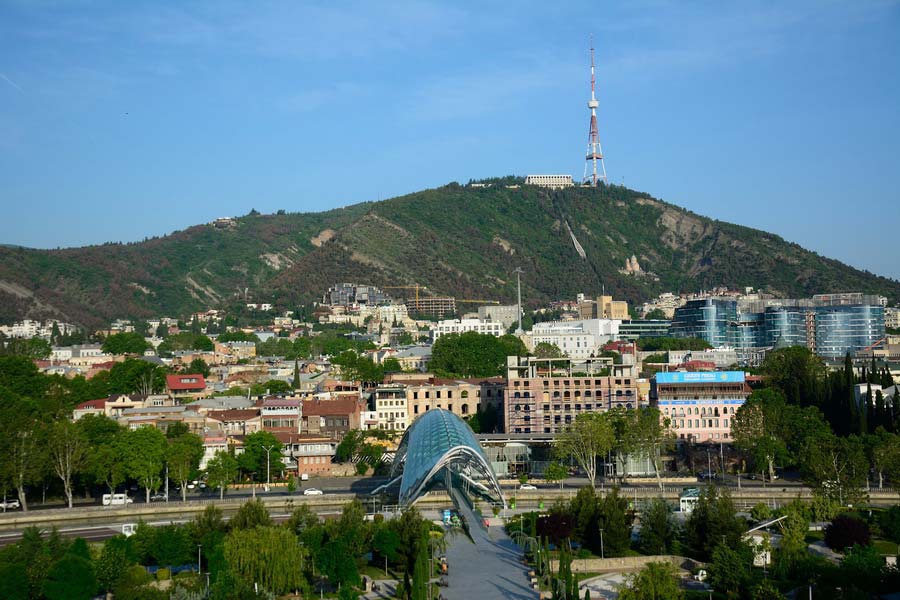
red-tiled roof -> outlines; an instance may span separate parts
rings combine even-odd
[[[358,413],[361,409],[360,402],[355,398],[340,398],[332,400],[304,400],[302,406],[302,412],[304,416],[344,415]]]
[[[197,391],[204,390],[206,386],[205,380],[202,374],[185,374],[181,375],[167,375],[166,380],[167,388],[172,391]]]
[[[211,411],[207,414],[208,418],[219,421],[238,421],[247,420],[259,417],[259,411],[256,409],[226,409],[228,410]]]
[[[89,400],[78,404],[75,408],[76,410],[97,409],[104,409],[107,401],[106,399],[98,399],[96,400]]]
[[[270,399],[265,399],[262,403],[262,407],[297,407],[300,405],[300,401],[296,399],[268,398]]]

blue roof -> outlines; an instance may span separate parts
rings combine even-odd
[[[447,469],[471,479],[486,480],[486,489],[496,494],[498,500],[503,501],[501,490],[487,458],[469,426],[455,414],[443,409],[432,409],[417,418],[405,433],[398,449],[392,472],[396,477],[402,469],[400,488],[400,503],[404,505],[411,504],[431,486]]]

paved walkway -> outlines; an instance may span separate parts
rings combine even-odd
[[[496,526],[485,528],[466,503],[458,502],[460,514],[466,520],[475,543],[461,532],[451,537],[447,553],[449,586],[441,591],[442,596],[448,600],[536,600],[539,593],[529,587],[526,567],[521,562],[521,549],[507,536],[502,527]]]

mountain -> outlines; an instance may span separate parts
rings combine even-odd
[[[254,212],[220,228],[209,223],[130,245],[115,243],[54,251],[0,246],[0,321],[51,316],[94,327],[119,317],[178,316],[245,297],[258,302],[275,302],[287,307],[320,298],[329,285],[342,281],[389,285],[422,284],[432,293],[454,295],[459,298],[515,301],[515,267],[523,268],[523,300],[531,305],[602,290],[635,303],[663,291],[694,291],[719,286],[752,286],[787,298],[842,290],[878,293],[900,301],[900,282],[865,272],[809,251],[769,233],[706,218],[637,191],[618,186],[553,191],[531,186],[461,186],[456,183],[387,200],[316,213],[261,215]]]

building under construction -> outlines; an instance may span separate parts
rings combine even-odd
[[[448,315],[456,314],[456,299],[453,297],[441,296],[420,296],[416,298],[408,298],[404,300],[407,310],[411,314],[426,315],[441,318]]]

